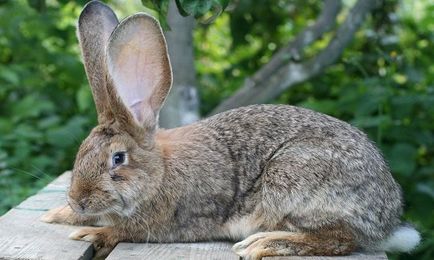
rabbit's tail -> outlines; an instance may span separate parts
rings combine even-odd
[[[383,251],[392,252],[409,252],[416,248],[416,246],[421,242],[421,237],[419,233],[415,228],[408,224],[403,224],[395,229],[387,239],[380,243],[378,249]]]

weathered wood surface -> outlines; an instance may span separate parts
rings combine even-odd
[[[120,243],[109,256],[106,260],[112,260],[123,259],[127,260],[140,259],[166,259],[170,260],[187,259],[195,260],[204,259],[210,259],[214,260],[221,259],[236,260],[241,259],[231,251],[232,243],[218,242],[213,243],[187,243],[165,244],[155,244],[151,243],[147,244]],[[387,257],[385,253],[374,253],[370,254],[362,253],[355,253],[349,256],[328,257],[318,256],[303,257],[299,256],[271,257],[264,257],[263,260],[387,260]]]
[[[68,235],[79,227],[43,223],[38,219],[49,209],[66,204],[65,192],[69,184],[70,173],[66,172],[35,195],[27,199],[19,205],[4,215],[0,217],[0,259],[59,259],[63,260],[91,259],[93,254],[92,244],[86,242],[69,240]],[[210,259],[240,259],[231,250],[232,243],[217,242],[213,243],[180,243],[166,244],[144,243],[140,244],[126,243],[120,243],[106,259],[110,260],[123,259],[129,260],[136,259]],[[334,259],[345,260],[381,260],[388,259],[384,253],[372,254],[364,254],[356,253],[350,256],[340,257],[267,257],[266,260],[330,260]]]
[[[365,253],[353,253],[352,255],[348,256],[336,256],[332,257],[320,256],[314,256],[304,257],[298,256],[276,257],[264,257],[263,260],[386,260],[388,259],[386,254],[381,252],[377,252],[379,253],[373,253],[369,254]]]
[[[0,259],[66,259],[90,259],[93,253],[91,245],[86,242],[68,240],[68,234],[78,227],[42,223],[39,219],[48,209],[64,205],[66,203],[65,196],[66,188],[69,182],[69,173],[65,173],[34,196],[31,196],[19,205],[4,215],[0,217]]]
[[[140,259],[157,259],[172,260],[185,259],[200,260],[198,259],[217,260],[221,259],[228,260],[238,260],[239,257],[231,251],[232,243],[218,242],[212,243],[184,243],[162,244],[155,244],[151,243],[145,244],[121,243],[112,251],[107,260],[112,260],[123,259],[127,260]]]

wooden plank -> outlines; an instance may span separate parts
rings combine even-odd
[[[351,255],[347,256],[336,256],[332,257],[322,256],[307,256],[309,257],[303,256],[295,256],[275,257],[265,257],[261,259],[266,260],[388,260],[387,256],[384,252],[372,253],[368,253],[356,252]]]
[[[203,242],[205,243],[163,243],[159,244],[153,243],[144,243],[140,244],[130,243],[122,243],[118,244],[108,257],[107,260],[112,260],[123,259],[127,260],[140,259],[163,259],[171,260],[186,259],[197,260],[202,259],[219,260],[221,259],[236,260],[240,259],[231,249],[233,243],[219,242],[209,243]]]
[[[66,205],[66,191],[69,186],[70,178],[70,172],[66,172],[60,176],[41,190],[35,195],[27,199],[14,208],[21,210],[46,211],[52,208],[61,206]]]
[[[141,259],[193,259],[240,259],[237,255],[231,251],[232,243],[218,242],[213,243],[184,243],[162,244],[149,243],[147,244],[123,243],[118,244],[108,257],[107,260],[126,259],[126,260]],[[264,257],[263,260],[366,260],[387,260],[387,257],[385,253],[366,253],[356,252],[349,256],[337,256],[333,257],[317,256],[309,256],[305,257],[299,256],[273,257]]]
[[[78,227],[43,223],[38,219],[49,209],[66,204],[65,196],[65,192],[69,184],[70,174],[68,171],[38,193],[27,199],[19,205],[4,215],[0,217],[0,259],[57,259],[91,259],[93,253],[91,244],[87,242],[68,240],[68,235]]]

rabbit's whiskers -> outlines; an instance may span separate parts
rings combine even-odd
[[[53,176],[51,176],[43,171],[39,168],[33,164],[31,164],[32,168],[33,168],[39,172],[40,173],[44,175],[50,179],[50,181],[54,180],[56,178]]]
[[[33,177],[37,179],[42,180],[42,178],[41,177],[34,174],[28,171],[22,169],[11,167],[11,169],[16,170],[14,171],[20,172]]]

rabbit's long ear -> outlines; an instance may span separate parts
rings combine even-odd
[[[153,130],[157,125],[159,111],[170,89],[172,82],[172,74],[165,40],[161,28],[155,19],[143,13],[139,13],[129,17],[122,21],[114,31],[110,38],[107,50],[107,64],[109,75],[112,80],[112,84],[109,84],[109,94],[112,93],[111,88],[116,92],[122,102],[112,102],[119,107],[114,116],[130,112],[136,124],[143,129],[149,130]]]
[[[105,58],[106,48],[110,36],[114,29],[119,23],[117,18],[113,11],[106,5],[98,1],[90,1],[84,8],[79,17],[77,35],[78,36],[84,63],[86,72],[91,88],[98,115],[98,120],[101,124],[104,121],[113,117],[107,92],[107,70]]]

